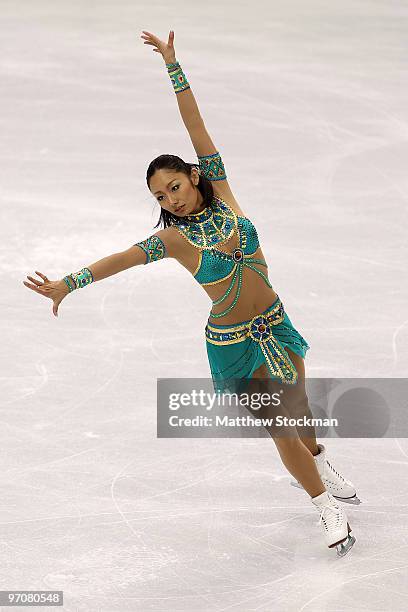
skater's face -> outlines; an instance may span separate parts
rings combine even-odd
[[[196,168],[191,168],[191,178],[182,172],[164,169],[156,170],[150,179],[149,186],[151,192],[155,197],[163,209],[177,216],[182,217],[189,214],[199,212],[202,207],[203,198],[197,186],[199,181],[199,176]]]

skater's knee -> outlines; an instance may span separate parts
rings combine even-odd
[[[292,436],[279,436],[277,435],[273,437],[276,446],[280,454],[290,454],[297,451],[302,443],[300,439],[297,435],[293,434]]]
[[[305,392],[300,391],[294,394],[289,398],[283,398],[283,403],[286,410],[292,418],[299,418],[306,415],[309,416],[311,415],[309,405],[308,398]]]

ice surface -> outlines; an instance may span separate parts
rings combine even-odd
[[[294,324],[312,346],[305,359],[307,376],[404,377],[407,371],[408,343],[407,286],[408,100],[406,57],[408,5],[404,2],[379,0],[331,2],[306,1],[139,2],[104,0],[100,2],[1,1],[0,97],[2,341],[0,350],[2,411],[1,589],[63,589],[66,611],[283,611],[403,611],[408,608],[407,439],[326,441],[334,465],[355,484],[364,505],[346,508],[357,542],[350,554],[339,561],[324,545],[317,514],[305,493],[294,488],[271,439],[164,440],[156,438],[156,379],[161,376],[209,377],[203,330],[211,304],[202,290],[176,262],[167,260],[149,266],[133,268],[72,294],[61,304],[58,320],[51,313],[51,303],[23,287],[25,276],[39,270],[55,280],[153,234],[159,211],[145,183],[146,166],[159,153],[172,152],[191,162],[196,159],[161,57],[139,39],[143,29],[164,37],[174,28],[176,52],[194,92],[208,130],[222,154],[235,197],[257,227],[272,282]]]

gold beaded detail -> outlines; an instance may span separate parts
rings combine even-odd
[[[214,246],[223,244],[229,240],[237,228],[238,222],[236,213],[220,198],[213,195],[212,206],[208,206],[200,213],[188,215],[172,220],[172,223],[181,235],[191,244],[195,247],[201,249],[212,249]]]

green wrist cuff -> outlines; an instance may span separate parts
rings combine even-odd
[[[178,61],[172,64],[166,64],[168,71],[175,93],[177,94],[190,88],[188,81]]]
[[[76,289],[82,288],[91,283],[95,281],[94,280],[92,273],[89,268],[84,268],[78,272],[74,272],[69,275],[65,276],[63,280],[67,285],[70,292]]]

